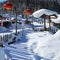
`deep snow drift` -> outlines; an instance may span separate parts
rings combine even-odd
[[[60,30],[59,30],[53,35],[48,32],[39,32],[28,34],[27,36],[29,40],[27,44],[29,45],[27,46],[31,48],[29,49],[33,49],[33,51],[38,55],[45,58],[45,59],[54,60],[60,60],[60,47],[59,49],[60,43]]]

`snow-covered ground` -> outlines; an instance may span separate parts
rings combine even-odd
[[[9,46],[6,46],[5,51],[7,55],[12,59],[10,60],[20,60],[18,59],[22,60],[20,59],[25,60],[59,60],[60,58],[60,53],[59,55],[60,51],[60,47],[59,49],[60,43],[59,39],[60,41],[60,35],[59,37],[60,32],[59,34],[60,30],[54,34],[51,33],[47,31],[40,32],[36,32],[32,30],[31,29],[31,28],[26,25],[28,27],[24,27],[27,28],[23,30],[23,36],[21,40],[16,42],[16,43]],[[30,53],[32,55],[26,55]],[[20,42],[20,43],[19,44],[19,42]],[[38,56],[40,57],[37,57]]]
[[[56,34],[53,34],[47,31],[44,31],[40,32],[42,31],[39,32],[33,31],[30,25],[22,25],[26,28],[23,29],[21,40],[20,40],[15,43],[10,45],[11,46],[7,45],[5,46],[4,50],[7,56],[12,60],[43,60],[41,59],[46,60],[59,60],[60,58],[60,53],[59,55],[60,51],[60,47],[59,49],[60,43],[59,39],[60,41],[60,35],[59,37],[60,31],[60,29],[57,33],[56,31]],[[40,57],[35,57],[38,56]]]
[[[3,57],[3,60],[7,59],[8,60],[60,60],[60,47],[59,49],[60,45],[60,30],[59,30],[54,34],[50,33],[52,32],[46,31],[33,31],[32,26],[33,25],[28,25],[23,23],[22,25],[16,24],[19,26],[17,26],[19,33],[17,37],[17,38],[21,38],[20,39],[16,39],[18,40],[14,43],[10,45],[9,45],[6,43],[4,43],[4,47],[2,48],[0,48],[0,53],[1,51],[0,58],[1,56],[0,60],[2,60]],[[12,24],[10,28],[9,29],[10,32],[11,30],[14,34],[15,30],[15,24]],[[8,29],[7,31],[4,27],[3,33],[5,29],[5,32],[8,31]]]
[[[60,38],[59,33],[60,35],[60,30],[58,31],[53,35],[50,33],[46,31],[44,32],[39,32],[28,34],[27,36],[29,40],[27,44],[28,44],[28,48],[29,46],[31,50],[32,48],[34,52],[38,55],[44,58],[44,60],[60,60],[60,47],[59,49],[60,43]]]

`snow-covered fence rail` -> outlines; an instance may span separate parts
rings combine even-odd
[[[0,39],[0,45],[4,43],[2,42],[11,42],[14,37],[14,34],[10,33],[4,33],[2,34],[1,32]]]
[[[19,39],[21,39],[22,36],[22,29],[19,29],[17,31],[18,32],[18,35],[17,36],[15,35],[15,30],[12,30],[12,32],[8,32],[8,33],[6,32],[5,33],[2,33],[0,34],[0,45],[3,44],[3,42],[8,42],[9,43],[9,42],[12,42]],[[18,36],[18,37],[17,37]]]

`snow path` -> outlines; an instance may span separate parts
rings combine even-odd
[[[5,46],[5,52],[8,57],[12,60],[48,60],[48,59],[41,57],[34,53],[33,50],[28,47],[27,44],[28,41],[27,34],[36,32],[32,30],[31,26],[25,25],[23,25],[22,34],[21,40],[16,41],[14,44],[8,45]]]
[[[15,42],[15,43],[10,45],[6,45],[5,50],[5,52],[10,59],[13,60],[35,60],[34,53],[33,54],[32,50],[27,48],[27,43],[26,42],[28,41],[26,37],[26,34],[33,31],[31,31],[32,29],[31,28],[27,28],[24,26],[23,25],[23,30],[22,35],[24,36],[22,36],[20,41]],[[30,31],[27,31],[28,30]]]

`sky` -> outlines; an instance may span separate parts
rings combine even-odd
[[[0,0],[0,2],[7,1],[5,0]]]

